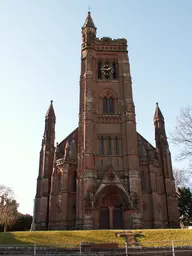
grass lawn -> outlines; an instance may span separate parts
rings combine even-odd
[[[66,244],[71,245],[78,245],[82,242],[108,243],[117,243],[121,246],[124,246],[124,238],[115,237],[115,233],[118,230],[93,230],[91,231],[45,231],[23,232],[14,232],[0,233],[0,245],[5,244],[19,244],[30,245],[28,244],[44,245],[65,246]],[[142,233],[143,237],[139,239],[142,245],[147,246],[162,246],[171,245],[171,241],[173,240],[175,245],[192,245],[192,230],[186,229],[158,229],[154,230],[140,230],[132,231],[138,233],[138,232]]]

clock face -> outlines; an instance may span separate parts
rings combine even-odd
[[[111,68],[108,64],[105,64],[103,68],[101,68],[101,70],[107,80],[110,76],[110,74],[114,73],[113,72],[112,66]]]

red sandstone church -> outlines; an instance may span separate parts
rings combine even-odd
[[[156,147],[153,146],[136,131],[135,109],[132,91],[132,84],[126,39],[112,39],[106,36],[100,39],[96,37],[96,28],[89,12],[82,30],[80,90],[79,125],[73,132],[55,147],[55,125],[56,119],[52,101],[45,117],[45,128],[40,155],[39,173],[37,180],[37,189],[34,208],[33,230],[48,230],[99,229],[129,229],[179,227],[179,217],[175,186],[172,169],[171,158],[165,130],[164,118],[157,103],[154,118],[154,126]]]

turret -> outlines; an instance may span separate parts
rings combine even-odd
[[[35,203],[35,208],[34,217],[35,221],[36,229],[47,229],[48,227],[49,215],[49,199],[51,183],[51,177],[53,169],[54,152],[55,148],[54,149],[55,131],[55,125],[56,119],[54,110],[53,105],[53,101],[51,101],[50,105],[47,112],[45,116],[45,127],[40,154],[39,169],[39,173],[37,181],[37,189]]]
[[[90,11],[89,11],[86,19],[84,24],[82,28],[82,40],[83,46],[90,46],[93,41],[95,40],[96,36],[96,30],[97,30],[95,26],[92,18],[91,15]]]
[[[55,125],[56,119],[54,110],[53,105],[53,101],[51,101],[50,105],[47,112],[45,116],[45,127],[44,134],[45,144],[51,146],[55,145],[54,144],[55,134]]]
[[[169,214],[168,203],[168,184],[167,179],[172,178],[172,173],[171,158],[168,145],[165,129],[164,117],[159,107],[158,103],[156,103],[156,107],[155,111],[154,120],[155,133],[156,147],[159,153],[160,159],[159,158],[160,162],[159,163],[161,167],[162,171],[163,179],[164,190],[166,197],[165,195],[166,209],[167,217],[167,221],[168,227],[170,224]]]
[[[156,107],[154,117],[155,136],[156,143],[156,147],[158,147],[163,143],[164,145],[168,145],[165,129],[165,124],[163,115],[159,107],[158,103],[156,103]]]

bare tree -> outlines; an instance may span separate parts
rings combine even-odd
[[[17,212],[18,204],[14,198],[14,194],[11,188],[9,188],[3,185],[0,185],[0,225],[3,225],[4,227],[4,232],[6,232],[8,227],[8,226],[12,225],[16,222],[17,218],[18,210]]]
[[[176,124],[174,132],[170,135],[171,142],[177,145],[181,146],[181,151],[179,155],[178,156],[179,159],[185,159],[192,160],[192,108],[190,107],[186,107],[182,109],[181,110],[180,115],[181,116],[177,117]]]
[[[175,181],[176,188],[177,187],[189,187],[190,185],[190,181],[189,176],[190,178],[192,174],[192,170],[187,169],[185,170],[180,169],[176,168],[173,168],[173,173]]]

